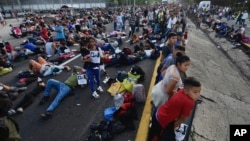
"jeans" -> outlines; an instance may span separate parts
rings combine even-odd
[[[93,27],[93,21],[92,20],[88,20],[88,25],[91,30]]]
[[[56,96],[53,101],[47,109],[46,111],[54,111],[54,110],[59,104],[63,98],[67,96],[71,92],[71,88],[67,85],[62,82],[59,81],[54,79],[49,79],[47,82],[46,87],[44,92],[44,96],[49,96],[50,93],[52,88],[54,88],[58,91],[57,92]]]
[[[113,27],[115,32],[117,29],[117,22],[114,22],[114,23]]]
[[[94,84],[94,80],[96,80],[97,86],[100,86],[100,69],[98,66],[98,69],[88,68],[86,69],[87,77],[88,75],[90,89],[92,93],[95,91]]]
[[[115,53],[115,48],[109,43],[104,45],[100,48],[104,51],[110,51],[112,54]]]
[[[154,27],[153,33],[156,34],[158,33],[159,29],[159,23],[156,23]]]

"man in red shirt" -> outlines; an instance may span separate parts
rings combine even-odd
[[[176,127],[177,127],[182,123],[189,117],[192,110],[195,104],[195,101],[199,99],[201,89],[201,85],[199,81],[198,81],[193,77],[189,77],[184,80],[184,88],[180,90],[171,97],[165,104],[161,106],[154,112],[152,117],[152,121],[149,133],[148,141],[157,141],[161,138],[161,134],[164,130],[165,138],[167,135],[168,141],[175,141],[175,135],[174,131]]]

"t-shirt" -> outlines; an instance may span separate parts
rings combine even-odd
[[[78,84],[77,79],[77,74],[72,74],[67,80],[66,79],[64,83],[74,89]]]
[[[180,74],[177,68],[176,69],[176,65],[172,65],[168,67],[166,71],[162,81],[163,81],[163,87],[166,87],[168,84],[170,80],[174,80],[177,81],[177,84],[174,90],[178,90],[176,89],[184,87],[183,86],[183,82],[182,82]]]
[[[96,60],[101,57],[100,56],[100,55],[98,50],[94,51],[96,52],[90,51],[90,50],[86,48],[82,48],[81,53],[82,57],[85,59],[90,57],[91,58],[95,60]],[[101,63],[91,62],[85,62],[83,67],[86,69],[89,68],[94,68],[99,66],[100,64]]]
[[[55,31],[57,31],[56,34],[56,38],[59,39],[65,39],[64,30],[63,32],[63,27],[61,26],[55,26]]]
[[[6,45],[5,48],[8,54],[9,53],[10,53],[14,50],[12,45]]]
[[[173,46],[170,46],[168,43],[167,45],[162,47],[162,52],[163,58],[166,58],[169,54],[173,53]]]
[[[52,46],[52,42],[47,42],[45,45],[45,50],[48,57],[50,57],[54,55],[54,51]]]
[[[174,65],[175,63],[175,59],[173,58],[173,54],[172,53],[170,54],[164,59],[163,63],[163,67],[167,68],[171,65]]]
[[[195,102],[186,94],[185,93],[183,89],[181,89],[170,98],[168,102],[158,108],[158,110],[156,114],[157,119],[162,128],[165,128],[170,123],[174,121],[180,117],[182,115],[186,117],[190,116],[191,110],[193,109]]]
[[[35,52],[35,51],[37,47],[32,43],[28,43],[24,45],[24,48],[28,49],[33,52]]]

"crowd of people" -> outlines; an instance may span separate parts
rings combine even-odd
[[[246,31],[245,31],[247,26],[246,22],[249,18],[247,10],[241,10],[237,11],[232,8],[228,7],[224,7],[214,6],[208,11],[203,11],[202,9],[194,10],[189,10],[192,14],[197,16],[196,27],[200,28],[202,23],[208,28],[209,28],[216,32],[215,37],[220,37],[218,38],[224,37],[230,41],[234,45],[238,46],[243,44],[245,46],[249,46],[250,41],[249,39],[249,35],[246,35]]]
[[[152,99],[153,108],[151,125],[149,131],[148,141],[169,140],[175,140],[175,129],[188,118],[197,100],[199,99],[201,90],[201,84],[195,77],[191,77],[186,74],[193,60],[185,53],[188,49],[187,40],[188,29],[187,28],[187,16],[186,12],[191,9],[195,13],[199,10],[177,5],[151,5],[153,6],[105,8],[94,8],[90,10],[83,10],[78,16],[63,14],[58,15],[53,23],[46,23],[45,17],[40,16],[26,17],[20,26],[11,25],[12,36],[16,38],[26,38],[21,47],[14,47],[7,41],[0,43],[1,51],[0,75],[8,75],[14,68],[11,62],[24,58],[28,58],[29,53],[38,55],[37,59],[30,59],[29,64],[29,71],[35,74],[35,78],[38,79],[37,86],[33,92],[26,93],[21,102],[13,106],[8,106],[7,113],[5,108],[5,114],[13,115],[17,112],[23,112],[24,108],[30,105],[37,94],[43,91],[43,97],[40,103],[42,105],[50,100],[50,94],[52,87],[57,90],[56,96],[41,117],[43,119],[51,118],[54,110],[66,96],[72,94],[78,85],[77,76],[80,72],[86,74],[91,96],[96,99],[101,97],[100,94],[103,91],[100,74],[102,70],[108,78],[105,67],[125,65],[132,65],[147,58],[156,59],[160,56],[161,62],[157,70],[158,75],[151,95]],[[236,43],[240,39],[244,42],[245,21],[247,16],[245,11],[235,18],[237,23],[241,25],[237,30],[232,27],[230,28],[224,23],[212,22],[210,13],[215,11],[206,11],[198,16],[198,22],[205,22],[216,31],[217,36],[221,37],[225,35],[231,37]],[[61,65],[63,59],[74,57],[74,53],[70,48],[75,45],[79,45],[80,60],[84,67],[73,67]],[[39,77],[46,77],[50,75],[59,75],[62,70],[70,71],[73,70],[72,74],[64,82],[51,78],[45,82]],[[2,91],[9,91],[9,93],[4,93],[9,97],[13,97],[12,91],[16,92],[25,91],[25,87],[17,88],[1,84]],[[221,16],[221,11],[226,13],[222,14],[231,20],[233,17],[229,9],[218,11],[218,21]],[[113,24],[113,31],[109,32],[106,31],[105,24]],[[132,47],[128,47],[120,48],[124,43],[126,39]],[[14,98],[19,96],[15,93]]]

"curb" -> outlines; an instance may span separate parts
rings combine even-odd
[[[156,61],[152,77],[149,87],[149,88],[146,101],[144,107],[143,112],[141,117],[142,117],[140,121],[139,128],[138,128],[136,136],[135,141],[146,141],[147,139],[147,135],[148,135],[150,119],[152,110],[151,97],[151,92],[155,83],[156,78],[157,74],[157,69],[160,63],[161,55],[160,53],[160,55]]]

